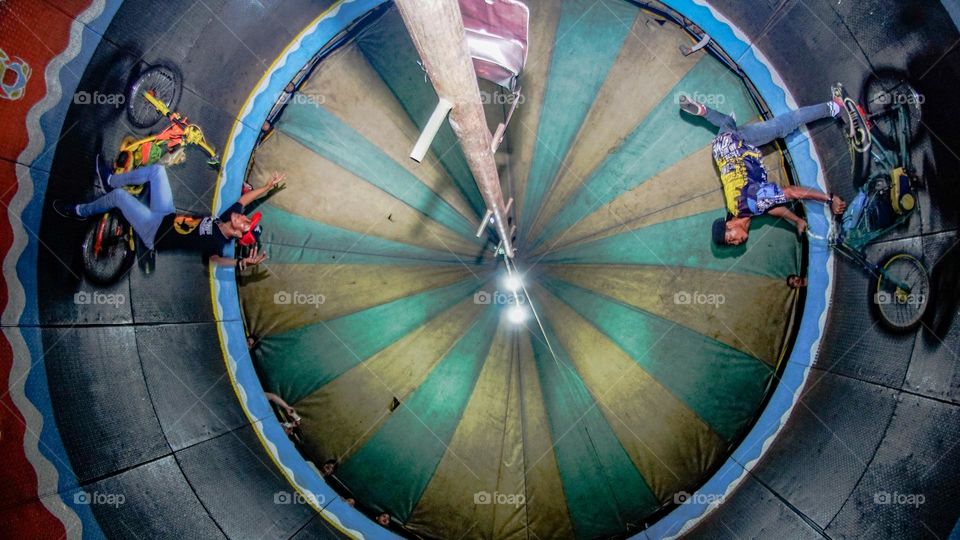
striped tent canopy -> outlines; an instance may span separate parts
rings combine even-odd
[[[286,172],[288,187],[262,204],[267,271],[241,278],[241,300],[249,331],[260,340],[255,361],[264,387],[294,405],[302,418],[303,455],[316,463],[337,459],[336,477],[364,509],[387,513],[411,532],[429,538],[604,538],[639,531],[685,492],[692,493],[725,460],[759,413],[786,349],[798,293],[785,285],[785,276],[800,271],[802,248],[792,228],[766,217],[755,219],[747,245],[719,250],[710,243],[710,223],[724,214],[719,179],[710,155],[714,128],[678,112],[676,96],[686,92],[745,122],[759,115],[741,79],[704,51],[685,57],[677,50],[691,40],[672,24],[623,0],[530,0],[530,55],[521,81],[524,94],[498,154],[504,191],[514,197],[519,269],[538,317],[513,325],[504,314],[513,302],[502,286],[503,264],[489,238],[475,238],[483,203],[451,128],[443,127],[422,165],[406,158],[437,101],[398,13],[393,7],[319,65],[255,154],[248,181],[260,186],[274,169]],[[502,120],[510,102],[493,86],[481,83],[491,128]],[[773,181],[786,182],[782,155],[770,148],[764,160]]]

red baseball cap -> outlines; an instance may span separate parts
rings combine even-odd
[[[262,217],[262,213],[258,211],[251,216],[250,229],[244,234],[239,243],[243,246],[250,246],[255,244],[262,230],[258,225]]]

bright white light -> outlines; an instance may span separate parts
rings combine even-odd
[[[505,278],[504,285],[506,289],[512,292],[516,292],[520,290],[523,285],[522,281],[518,275],[512,274]]]
[[[528,314],[527,310],[522,306],[516,305],[508,308],[508,318],[510,322],[517,324],[521,324],[527,320]]]

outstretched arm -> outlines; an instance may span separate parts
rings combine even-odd
[[[227,266],[236,265],[236,260],[228,258],[217,255],[212,255],[209,257],[209,261],[219,266]]]
[[[225,257],[218,255],[211,255],[209,258],[210,261],[220,266],[224,266],[228,267],[233,266],[237,266],[239,270],[242,270],[249,266],[256,266],[267,258],[267,253],[258,253],[258,248],[254,247],[249,256],[241,259],[236,259]]]
[[[269,182],[261,187],[250,191],[240,197],[239,202],[241,205],[246,206],[265,195],[273,189],[282,186],[282,183],[285,178],[285,174],[277,172],[274,172]]]
[[[798,233],[803,233],[807,227],[806,221],[801,218],[784,206],[777,206],[770,209],[767,213],[775,217],[786,219],[791,222],[796,226]]]
[[[789,199],[796,200],[814,200],[830,204],[833,213],[839,215],[843,213],[846,207],[846,203],[840,197],[835,195],[831,196],[824,193],[820,190],[798,186],[791,185],[783,188],[782,191]]]
[[[292,415],[295,413],[295,409],[291,406],[287,404],[284,400],[277,395],[270,392],[265,392],[265,395],[268,400],[276,404],[283,409],[289,414]]]

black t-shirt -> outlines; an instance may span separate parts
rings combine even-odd
[[[222,255],[224,248],[232,239],[225,236],[219,228],[221,222],[229,219],[231,213],[243,213],[243,206],[238,202],[232,205],[218,218],[211,216],[200,216],[174,213],[166,215],[162,220],[156,235],[156,249],[181,249],[201,252],[206,258],[212,255]]]

